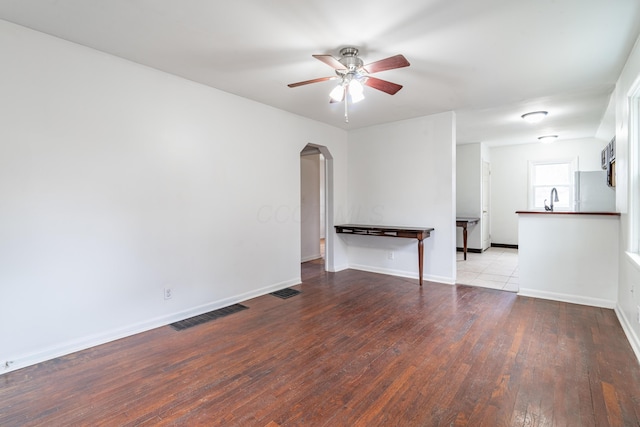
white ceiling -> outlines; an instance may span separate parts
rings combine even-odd
[[[535,142],[541,134],[558,134],[561,139],[594,137],[621,69],[640,32],[640,0],[366,0],[245,0],[229,1],[199,0],[0,0],[0,18],[87,46],[346,130],[453,110],[458,114],[458,143],[483,142],[492,145]],[[381,72],[374,76],[405,86],[394,97],[367,87],[364,101],[350,107],[350,123],[343,123],[343,104],[328,104],[328,95],[335,82],[323,82],[292,89],[286,84],[335,74],[327,65],[311,57],[312,53],[337,55],[340,47],[357,46],[365,63],[403,53],[411,67]],[[537,125],[525,124],[519,116],[525,112],[543,109],[549,111],[548,119]]]

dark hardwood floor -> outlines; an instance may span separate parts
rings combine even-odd
[[[0,376],[0,426],[67,425],[146,426],[169,425],[282,426],[640,426],[640,367],[613,311],[518,296],[514,293],[464,286],[450,286],[426,282],[422,288],[413,280],[350,270],[326,274],[313,261],[303,267],[304,283],[295,287],[303,293],[285,300],[268,295],[243,302],[249,309],[178,332],[167,326]]]

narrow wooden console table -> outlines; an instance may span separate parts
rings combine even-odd
[[[456,217],[456,223],[457,227],[462,227],[463,231],[463,248],[464,260],[468,259],[467,258],[467,241],[468,237],[467,232],[467,227],[470,225],[474,225],[479,222],[479,218],[461,217]]]
[[[418,240],[418,253],[419,281],[421,287],[423,283],[423,240],[429,237],[434,228],[419,227],[386,226],[372,225],[345,224],[343,225],[335,225],[336,233],[359,235],[395,237],[404,238],[414,238]]]

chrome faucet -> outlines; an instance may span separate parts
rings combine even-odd
[[[553,212],[554,204],[553,206],[554,201],[557,202],[559,201],[557,190],[554,186],[551,191],[550,196],[550,201],[551,199],[550,205],[547,205],[547,199],[544,200],[544,203],[545,211],[549,211]]]

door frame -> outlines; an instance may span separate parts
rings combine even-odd
[[[325,245],[325,258],[324,267],[325,271],[334,272],[335,268],[334,250],[335,232],[333,232],[334,218],[334,199],[333,158],[329,150],[326,146],[309,143],[299,152],[301,156],[305,153],[312,152],[322,154],[324,158],[324,199]]]
[[[481,236],[481,245],[483,251],[488,249],[491,245],[490,209],[491,201],[491,171],[490,162],[483,159],[482,162],[481,206],[481,219],[482,223]],[[486,184],[485,186],[485,171],[487,175]],[[486,201],[486,207],[485,204],[485,199]]]

